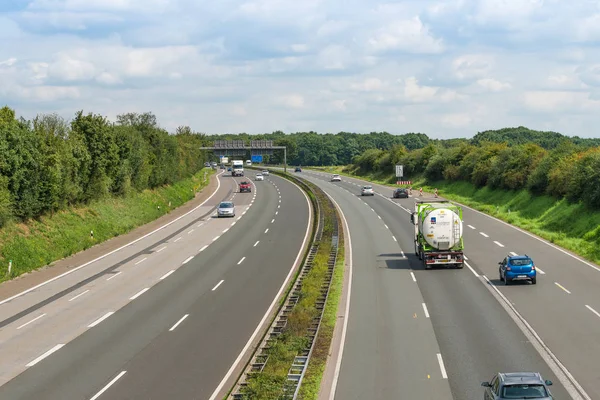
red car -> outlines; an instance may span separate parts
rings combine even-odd
[[[240,192],[251,192],[251,185],[250,183],[246,181],[242,181],[239,186]]]

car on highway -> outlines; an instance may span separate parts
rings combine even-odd
[[[262,175],[267,176],[269,176],[270,172],[269,174],[269,170],[265,170],[267,169],[261,171],[262,173]]]
[[[232,170],[231,166],[230,168],[229,166],[227,169],[228,172],[231,172]]]
[[[262,174],[258,173],[259,174],[256,174],[255,180],[260,181],[264,181],[264,176]]]
[[[481,386],[485,387],[484,400],[526,399],[543,399],[550,400],[554,399],[549,388],[553,383],[549,380],[543,380],[541,374],[536,372],[513,372],[511,373],[498,373],[488,382],[482,382]]]
[[[409,198],[409,193],[407,189],[403,188],[398,188],[393,191],[393,198]]]
[[[217,209],[217,217],[235,217],[235,207],[233,202],[227,201],[225,201],[220,203]]]
[[[369,185],[364,185],[366,186],[362,186],[361,191],[361,196],[367,196],[369,195],[374,196],[374,192],[373,187]]]
[[[295,170],[295,172],[302,172],[302,171],[301,167],[296,167]]]
[[[331,179],[331,182],[340,182],[342,180],[340,176],[341,175],[335,174],[334,174]]]
[[[241,183],[240,181],[239,187],[240,193],[245,192],[250,192],[252,191],[250,183],[246,181],[242,181]]]
[[[536,284],[537,280],[537,273],[535,265],[532,259],[526,255],[509,255],[499,262],[499,279],[504,282],[505,285],[509,285],[512,281],[531,281],[532,284]]]

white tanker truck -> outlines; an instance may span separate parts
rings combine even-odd
[[[427,201],[416,201],[415,210],[411,215],[411,221],[415,226],[415,235],[414,239],[415,253],[423,263],[425,269],[430,269],[434,266],[439,266],[464,268],[464,257],[462,208],[446,200],[429,200]]]

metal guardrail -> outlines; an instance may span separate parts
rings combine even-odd
[[[312,269],[314,260],[321,243],[325,218],[319,198],[315,196],[316,201],[317,223],[311,247],[294,284],[286,299],[241,376],[236,383],[229,397],[232,400],[246,400],[247,398],[243,391],[252,375],[262,372],[269,359],[268,351],[285,329],[288,317],[294,308],[300,297],[303,281]],[[325,306],[329,293],[339,248],[339,221],[337,212],[333,214],[334,224],[332,239],[332,245],[327,265],[326,281],[321,285],[321,293],[317,300],[315,305],[319,315],[314,318],[308,331],[309,342],[305,348],[301,350],[295,358],[287,374],[287,384],[285,388],[289,399],[297,399],[298,394],[309,363],[319,330]],[[313,188],[308,185],[299,177],[288,177],[307,190],[313,191]],[[334,205],[326,194],[322,192],[329,205],[335,209]]]

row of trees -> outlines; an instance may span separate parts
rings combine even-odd
[[[108,196],[123,196],[129,193],[172,183],[197,172],[202,168],[206,157],[199,148],[206,144],[205,136],[193,133],[188,127],[180,127],[173,136],[159,127],[155,116],[151,113],[137,114],[133,113],[120,115],[115,124],[98,114],[78,112],[72,121],[68,122],[55,114],[41,115],[32,120],[17,119],[12,109],[5,107],[0,110],[0,226],[13,218],[23,220],[58,211],[70,205],[82,204]]]
[[[431,182],[444,180],[451,181],[468,181],[479,187],[487,186],[491,188],[510,190],[528,189],[535,194],[546,194],[561,198],[565,197],[574,202],[580,201],[592,208],[600,208],[600,147],[595,147],[562,137],[552,149],[546,149],[537,143],[511,144],[507,142],[497,143],[484,140],[477,145],[464,142],[447,147],[432,143],[423,148],[411,151],[398,145],[392,150],[371,149],[353,159],[353,167],[363,172],[393,171],[392,166],[396,164],[404,164],[405,177],[413,177],[422,174]]]

